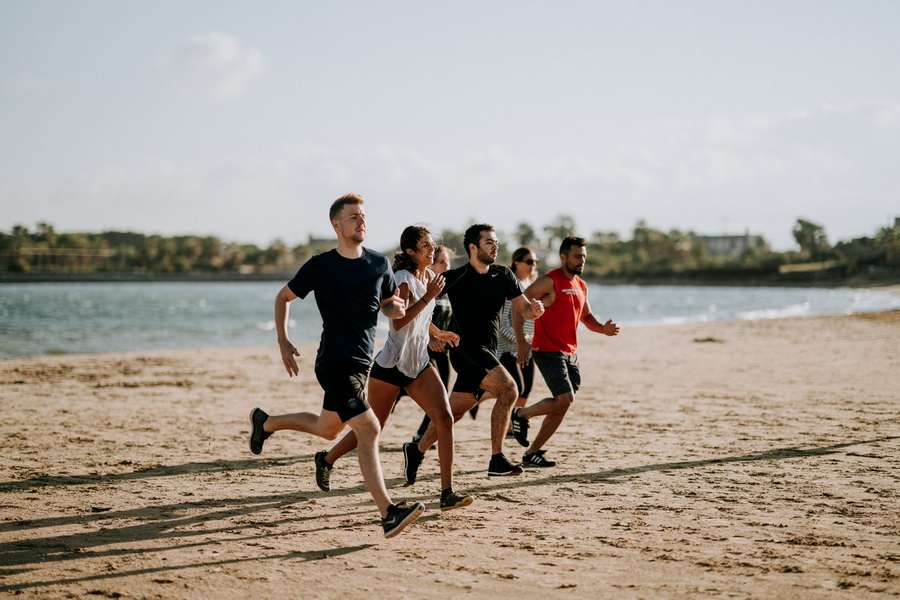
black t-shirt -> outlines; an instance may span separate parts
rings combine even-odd
[[[461,337],[460,344],[462,348],[486,348],[495,353],[497,346],[501,311],[507,298],[511,300],[521,295],[522,291],[515,276],[507,266],[490,265],[487,273],[482,275],[467,263],[461,267],[444,272],[446,283],[444,291],[450,299],[453,313],[451,329]]]
[[[364,247],[362,257],[355,259],[349,259],[342,256],[334,249],[310,258],[287,285],[292,292],[301,298],[305,298],[310,291],[314,292],[316,302],[323,321],[323,329],[315,366],[356,364],[366,367],[372,366],[375,332],[381,300],[393,295],[397,287],[387,257]]]

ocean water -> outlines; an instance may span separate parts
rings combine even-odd
[[[135,351],[223,346],[241,346],[274,343],[273,302],[281,282],[211,282],[127,283],[0,284],[0,358],[54,354]],[[670,286],[590,286],[590,300],[594,314],[603,319],[610,318],[625,326],[852,313],[900,308],[900,297],[890,293],[860,289]],[[318,340],[322,325],[312,296],[292,303],[289,327],[294,342]],[[387,332],[385,321],[381,320],[381,336]]]

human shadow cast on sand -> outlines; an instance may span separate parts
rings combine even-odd
[[[15,592],[23,590],[56,585],[69,585],[94,581],[153,574],[158,573],[169,573],[188,569],[203,568],[213,568],[249,562],[276,560],[284,561],[291,560],[314,561],[351,554],[372,547],[373,543],[317,550],[295,551],[280,554],[189,563],[180,565],[171,565],[105,573],[72,578],[28,582],[16,584],[0,585],[0,593],[7,592]]]
[[[297,463],[312,460],[313,454],[274,458],[225,460],[186,463],[178,465],[161,465],[122,473],[74,475],[40,475],[25,480],[0,482],[0,493],[18,492],[54,486],[69,486],[110,484],[161,477],[255,470],[262,468],[289,466]]]

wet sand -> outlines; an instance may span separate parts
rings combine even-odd
[[[260,458],[249,454],[247,412],[257,403],[274,412],[320,409],[322,396],[310,369],[315,347],[304,346],[300,379],[288,379],[274,347],[135,354],[49,357],[0,361],[0,594],[48,597],[299,597],[303,598],[610,597],[771,597],[877,598],[900,594],[900,310],[876,315],[628,328],[616,339],[581,333],[584,388],[547,452],[560,466],[511,478],[487,478],[489,405],[474,422],[466,416],[457,427],[457,489],[478,495],[471,508],[439,513],[436,451],[428,455],[415,487],[402,488],[400,444],[412,434],[422,414],[410,400],[402,400],[382,436],[382,459],[394,498],[426,501],[428,513],[401,537],[385,541],[352,455],[336,466],[329,494],[314,485],[312,455],[327,444],[299,433],[281,432],[270,438]],[[519,457],[522,450],[510,439],[506,454]],[[539,377],[533,400],[547,393]]]

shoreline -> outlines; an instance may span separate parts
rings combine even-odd
[[[139,350],[95,352],[58,352],[32,355],[0,356],[0,365],[19,360],[62,359],[85,357],[101,358],[114,356],[123,358],[183,353],[189,355],[197,353],[239,351],[266,351],[277,346],[274,339],[271,344],[226,345],[171,348],[155,348]],[[780,316],[768,318],[719,320],[713,321],[691,321],[672,323],[643,323],[622,325],[630,329],[670,329],[703,326],[711,326],[747,323],[770,323],[782,321],[803,321],[823,319],[859,318],[877,322],[900,322],[900,308],[848,313],[832,314]],[[315,356],[318,345],[318,340],[297,342],[294,344]],[[900,286],[892,286],[887,291],[900,297]],[[384,337],[378,336],[375,343],[377,350],[384,345]],[[579,338],[590,334],[579,328]]]

